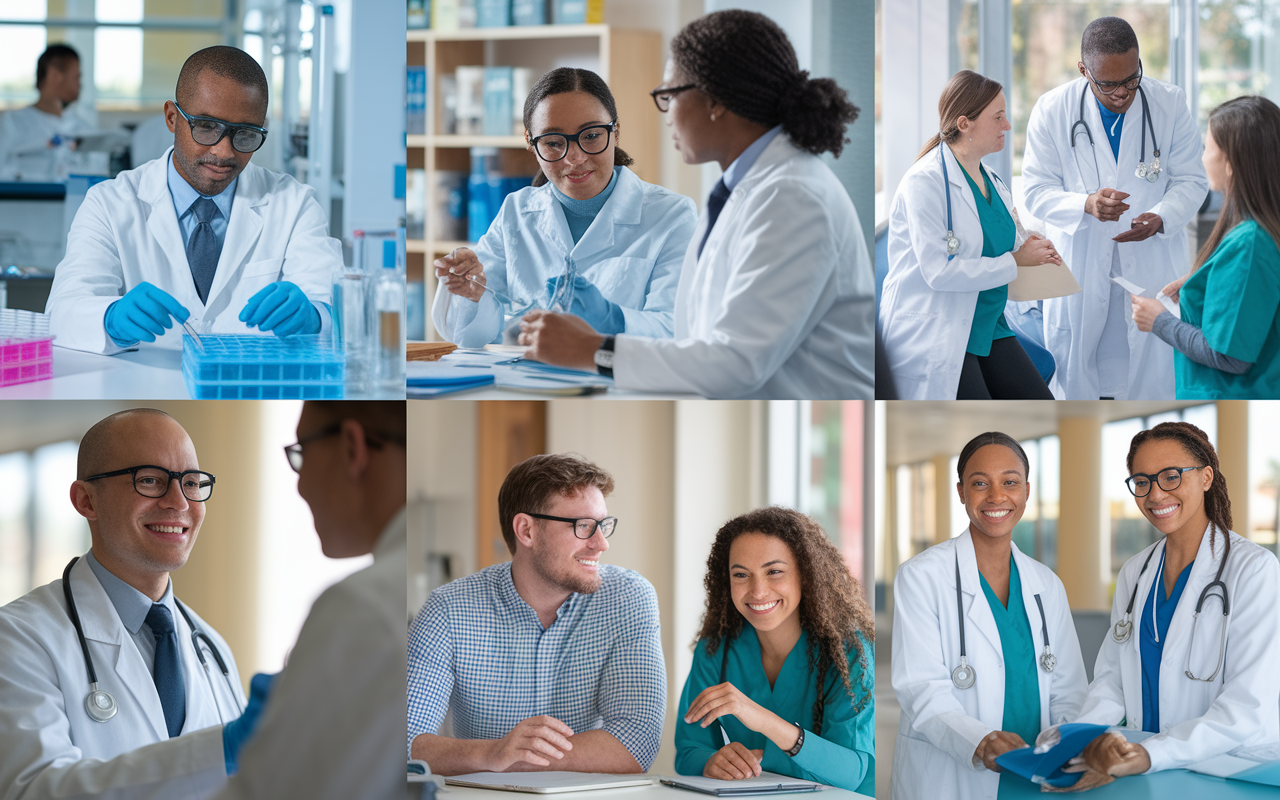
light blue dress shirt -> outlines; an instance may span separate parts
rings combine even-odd
[[[167,161],[167,181],[177,217],[185,249],[190,237],[199,223],[190,207],[201,197],[209,197],[200,194],[178,173],[171,154]],[[238,176],[220,194],[210,197],[218,208],[220,215],[215,217],[210,224],[221,248],[224,244],[236,187],[238,182]]]
[[[749,171],[763,151],[782,130],[782,125],[777,125],[769,130],[750,145],[731,163],[722,176],[726,187],[731,192]]]
[[[137,646],[149,671],[154,679],[155,639],[149,626],[145,626],[145,619],[153,604],[151,599],[106,569],[89,551],[86,561],[111,601],[124,626]],[[175,605],[171,580],[159,602],[166,607],[177,625],[178,615]]]

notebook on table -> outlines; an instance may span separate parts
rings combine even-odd
[[[546,794],[574,792],[652,785],[653,779],[646,775],[623,775],[553,771],[546,772],[472,773],[445,778],[447,785],[497,790]]]
[[[664,785],[721,797],[733,797],[759,795],[781,794],[818,791],[822,788],[821,784],[796,779],[765,771],[758,777],[740,780],[722,780],[697,776],[664,777],[659,780]]]

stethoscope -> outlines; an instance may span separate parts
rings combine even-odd
[[[960,242],[954,233],[953,224],[952,206],[948,172],[943,151],[943,143],[940,142],[937,149],[940,157],[946,202],[946,225],[947,229],[945,239],[948,261],[956,257],[960,248]],[[996,173],[990,171],[986,173],[1008,190],[1003,181]]]
[[[1140,161],[1135,170],[1135,177],[1152,182],[1157,181],[1163,168],[1160,163],[1160,150],[1149,112],[1149,105],[1143,89],[1139,84],[1137,91],[1143,107],[1143,123],[1140,127],[1141,135]],[[1090,93],[1087,79],[1080,98],[1078,117],[1070,129],[1071,146],[1074,158],[1078,128],[1082,126],[1090,145],[1095,167],[1096,190],[1101,188],[1101,178],[1097,160],[1095,142],[1085,117],[1085,98]],[[1145,147],[1148,131],[1153,144],[1153,163],[1148,167],[1145,157]],[[1083,180],[1083,170],[1081,176]]]
[[[65,569],[63,576],[63,588],[68,608],[68,614],[74,626],[85,661],[89,679],[89,692],[85,699],[86,714],[94,721],[104,723],[115,717],[118,711],[118,704],[110,692],[98,688],[96,673],[83,631],[69,581],[70,571],[80,557],[74,557]],[[190,628],[193,648],[202,666],[222,725],[226,722],[214,690],[209,666],[200,645],[202,641],[213,657],[221,671],[229,693],[238,706],[230,680],[228,667],[217,647],[207,634],[197,627],[183,604],[174,597],[174,603]],[[238,708],[237,715],[244,711]]]
[[[961,690],[972,687],[976,681],[976,668],[967,663],[965,639],[964,617],[958,554],[956,554],[955,567],[956,589],[960,639],[960,663],[952,672],[951,677],[954,685]],[[1056,666],[1056,657],[1052,654],[1049,639],[1046,616],[1043,609],[1041,594],[1034,595],[1041,618],[1042,626],[1043,650],[1038,660],[1039,666],[1047,673],[1052,673]]]
[[[1189,679],[1211,682],[1215,679],[1223,664],[1225,655],[1225,635],[1229,620],[1229,599],[1227,589],[1222,579],[1226,561],[1229,556],[1230,537],[1227,533],[1224,537],[1224,553],[1214,580],[1205,586],[1199,596],[1194,611],[1188,652],[1188,668],[1190,665],[1190,654],[1193,650],[1197,623],[1205,601],[1210,597],[1218,597],[1222,603],[1224,620],[1221,630],[1217,665],[1213,673],[1207,678],[1196,678],[1189,668],[1183,671]],[[1159,570],[1152,584],[1152,591],[1163,570],[1164,558],[1164,550],[1159,547],[1154,547],[1144,561],[1134,585],[1125,613],[1113,627],[1112,638],[1118,643],[1125,643],[1132,637],[1132,614],[1141,577],[1157,549],[1162,551],[1162,557]],[[1158,642],[1158,627],[1154,624],[1155,604],[1153,603],[1153,624]],[[1221,590],[1219,594],[1211,593],[1215,587]]]

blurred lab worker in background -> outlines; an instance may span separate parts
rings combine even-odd
[[[248,163],[267,135],[268,83],[258,63],[236,47],[214,46],[194,53],[181,69],[173,101],[166,101],[165,114],[173,139],[172,153],[91,187],[72,224],[46,308],[58,346],[110,355],[160,338],[166,346],[180,347],[183,323],[201,333],[247,333],[254,328],[280,336],[325,333],[330,329],[330,276],[342,263],[341,244],[329,236],[327,219],[311,187]]]
[[[1132,322],[1129,293],[1111,279],[1121,277],[1152,294],[1184,274],[1191,260],[1185,227],[1197,213],[1207,193],[1200,137],[1182,89],[1144,75],[1135,33],[1129,23],[1117,17],[1100,17],[1086,26],[1081,45],[1080,78],[1041,95],[1032,110],[1027,128],[1023,172],[1026,211],[1041,221],[1083,291],[1043,301],[1044,342],[1057,364],[1049,386],[1058,400],[1172,400],[1175,393],[1173,350],[1160,339],[1142,334]]]
[[[848,193],[818,155],[843,151],[845,128],[859,113],[834,80],[808,78],[783,30],[761,13],[726,9],[691,22],[673,39],[662,85],[652,93],[660,110],[666,112],[685,163],[718,162],[724,171],[686,253],[676,297],[674,339],[605,335],[574,317],[535,310],[524,317],[521,338],[533,358],[558,365],[600,371],[623,389],[695,393],[714,398],[870,399],[873,394],[873,270],[858,218]]]
[[[298,490],[311,509],[324,555],[342,559],[373,553],[373,564],[327,589],[313,605],[285,667],[274,686],[257,734],[245,745],[237,772],[217,800],[271,800],[294,797],[312,800],[401,797],[404,790],[400,756],[405,717],[403,686],[406,652],[404,617],[406,585],[406,426],[404,401],[307,401],[297,425],[298,442],[285,448],[289,463],[299,475]]]
[[[69,173],[107,175],[107,153],[76,153],[76,137],[97,130],[96,112],[77,103],[81,89],[81,67],[78,52],[66,44],[51,44],[39,57],[36,68],[36,88],[40,95],[34,105],[0,114],[0,180],[14,181],[51,182],[64,180]]]
[[[442,287],[433,304],[433,324],[451,341],[471,348],[502,340],[504,327],[530,307],[553,309],[558,298],[566,310],[602,333],[669,338],[673,330],[672,315],[681,263],[696,224],[696,208],[691,199],[640,179],[628,168],[634,160],[618,147],[621,134],[615,100],[604,80],[590,70],[561,67],[547,73],[533,86],[523,108],[527,147],[536,154],[541,169],[532,186],[508,196],[494,222],[473,251],[463,248],[434,262]],[[571,277],[572,287],[560,286]]]
[[[216,479],[201,469],[192,442],[183,428],[163,411],[135,408],[112,415],[95,424],[81,440],[70,501],[90,526],[92,550],[70,563],[62,577],[0,608],[0,795],[4,800],[85,797],[131,800],[209,797],[235,768],[239,748],[253,730],[272,676],[256,675],[247,708],[234,658],[222,637],[176,597],[169,573],[183,567],[197,538]]]

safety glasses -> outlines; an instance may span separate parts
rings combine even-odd
[[[174,100],[174,106],[188,123],[193,140],[200,145],[212,147],[217,144],[230,133],[232,147],[237,151],[243,153],[253,153],[263,145],[268,132],[265,128],[243,124],[231,123],[211,117],[188,115]]]

